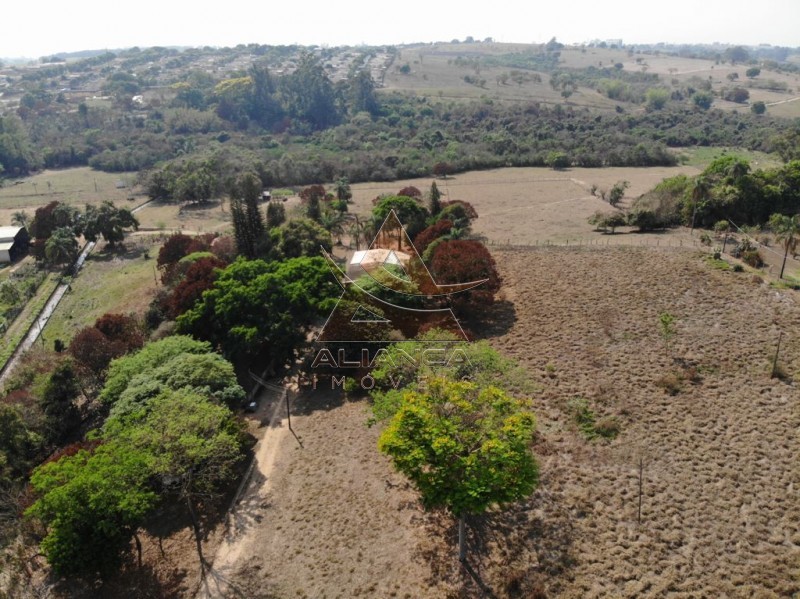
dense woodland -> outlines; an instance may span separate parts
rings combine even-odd
[[[511,85],[546,75],[565,103],[499,102],[489,99],[460,101],[385,92],[367,65],[379,51],[390,66],[398,49],[359,49],[339,73],[331,70],[331,50],[265,47],[180,52],[166,49],[132,50],[12,72],[5,79],[20,98],[15,111],[0,116],[0,163],[6,176],[21,176],[36,169],[88,165],[107,171],[140,171],[153,196],[183,199],[217,195],[225,173],[256,170],[265,186],[325,183],[344,175],[352,182],[426,176],[443,169],[450,172],[506,166],[645,166],[674,164],[676,159],[667,148],[691,146],[736,146],[771,152],[785,148],[785,132],[798,129],[792,123],[748,110],[730,112],[714,108],[709,82],[698,78],[677,86],[652,73],[624,71],[621,64],[577,69],[563,67],[558,60],[562,45],[552,41],[533,51],[455,60],[452,67],[478,72],[487,65],[511,68],[496,84]],[[593,89],[618,103],[616,113],[598,112],[568,102],[577,88]],[[796,66],[732,49],[716,58],[791,70]],[[196,67],[199,57],[234,66],[215,75]],[[720,93],[735,101],[747,102],[745,83],[732,82],[732,87]],[[82,89],[92,89],[108,98],[106,103],[89,102]],[[200,168],[194,182],[181,179],[184,172]],[[752,78],[746,85],[770,85],[768,80]],[[214,175],[211,182],[202,181],[207,170]]]

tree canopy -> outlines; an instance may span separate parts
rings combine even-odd
[[[535,419],[527,402],[515,399],[494,386],[479,388],[476,384],[434,378],[425,392],[410,391],[404,392],[402,404],[379,439],[379,449],[391,457],[396,468],[408,477],[417,488],[426,508],[445,508],[456,516],[481,513],[491,505],[512,502],[532,493],[538,482],[538,468],[530,448],[535,428]]]
[[[332,300],[340,294],[341,290],[323,259],[303,257],[268,263],[260,260],[246,261],[240,259],[220,272],[214,286],[203,294],[201,301],[177,319],[179,330],[210,341],[232,359],[250,358],[265,351],[276,364],[282,363],[304,339],[305,329],[310,323],[333,307]]]

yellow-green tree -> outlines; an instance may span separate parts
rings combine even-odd
[[[426,509],[444,508],[459,519],[459,560],[466,559],[465,516],[484,512],[490,506],[512,502],[530,495],[538,484],[538,468],[530,447],[535,429],[535,419],[528,402],[513,397],[493,386],[480,387],[474,384],[439,378],[431,381],[424,392],[408,391],[404,394],[400,407],[379,439],[379,449],[391,457],[396,468],[410,479],[417,488]]]

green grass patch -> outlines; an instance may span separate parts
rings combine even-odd
[[[45,327],[45,336],[49,343],[58,338],[67,345],[75,334],[86,326],[91,326],[101,316],[107,313],[142,313],[149,304],[156,285],[155,267],[159,246],[150,244],[149,238],[136,243],[128,241],[124,252],[91,253],[81,272],[71,281],[71,289],[67,292]]]
[[[616,419],[612,417],[605,417],[598,419],[585,398],[576,397],[569,401],[568,406],[577,425],[580,431],[586,439],[593,440],[598,438],[609,439],[613,439],[619,434],[620,430],[619,425]]]
[[[291,197],[297,194],[294,190],[286,188],[280,188],[271,190],[271,198],[276,199],[287,197]]]
[[[800,290],[800,279],[793,277],[787,276],[785,275],[784,279],[781,279],[770,282],[770,286],[777,289],[781,289]]]
[[[723,271],[727,271],[731,270],[731,265],[727,261],[720,259],[716,259],[712,256],[707,256],[706,261],[712,268]]]
[[[4,367],[6,363],[23,340],[32,325],[47,302],[50,296],[59,284],[60,276],[56,273],[49,273],[38,289],[37,293],[27,304],[23,312],[14,321],[7,332],[3,336],[3,346],[0,350],[0,368]]]

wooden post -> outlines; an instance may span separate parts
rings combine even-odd
[[[779,354],[783,332],[781,331],[779,335],[778,344],[777,343],[776,353],[773,362],[771,374],[771,378],[776,378],[776,371]]]
[[[466,542],[465,521],[463,515],[459,518],[458,525],[459,547],[459,554],[458,558],[460,562],[464,562],[466,559]]]
[[[284,390],[284,392],[286,407],[288,426],[289,430],[292,431],[291,420],[289,401],[289,395],[288,390]]]
[[[722,249],[721,254],[724,254],[727,243],[728,237],[728,233],[726,232],[725,234],[724,241]]]
[[[643,488],[643,457],[640,457],[639,464],[639,483],[638,506],[638,515],[637,519],[639,524],[641,523],[642,496]]]

